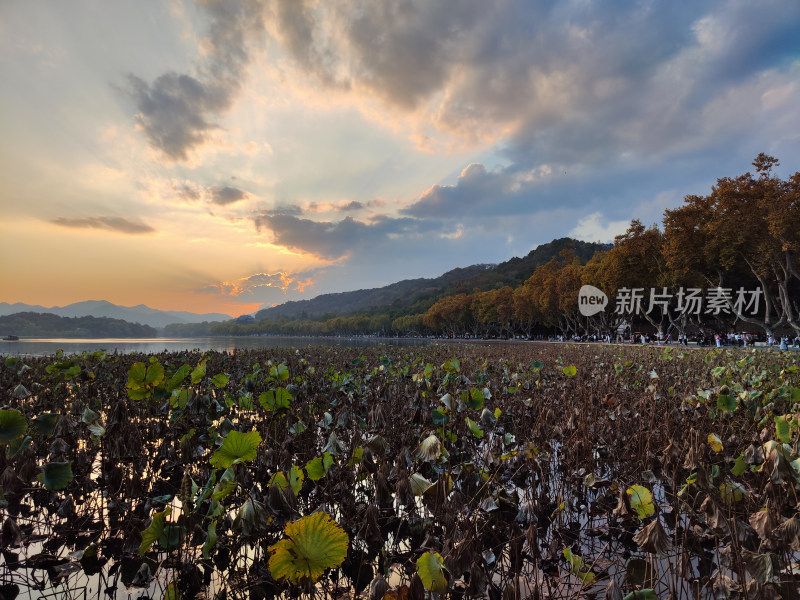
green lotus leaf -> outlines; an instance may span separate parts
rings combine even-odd
[[[723,482],[720,486],[720,494],[723,502],[730,505],[740,501],[749,495],[749,491],[741,484],[737,482],[732,482]]]
[[[199,362],[197,366],[192,370],[190,380],[193,385],[200,383],[206,376],[206,364],[208,360],[204,359]]]
[[[299,420],[291,426],[288,430],[292,435],[299,435],[307,429],[302,421]]]
[[[8,410],[4,409],[0,411],[0,444],[6,444],[23,435],[27,428],[27,421],[20,411],[16,410]]]
[[[220,373],[212,377],[212,383],[218,388],[223,388],[228,384],[229,380],[229,376],[223,373]]]
[[[47,436],[52,435],[60,415],[57,413],[42,413],[35,418],[32,423],[33,429],[37,434]]]
[[[483,407],[485,398],[485,394],[482,390],[475,388],[471,388],[469,392],[469,396],[467,402],[470,409],[477,410],[481,410]]]
[[[48,490],[60,490],[66,488],[69,483],[73,480],[73,474],[71,468],[71,462],[53,462],[42,465],[42,472],[38,476],[38,480],[45,485]]]
[[[146,368],[145,384],[152,388],[162,383],[165,378],[165,372],[163,366],[158,361],[154,361]]]
[[[283,381],[288,380],[290,375],[288,368],[285,364],[279,364],[281,365],[274,366],[270,368],[269,376],[274,379],[278,381]]]
[[[327,569],[336,567],[344,561],[349,543],[349,538],[343,529],[326,512],[318,512],[287,524],[284,531],[286,538],[269,547],[270,556],[268,565],[272,577],[277,580],[285,580],[298,585],[316,582]]]
[[[329,452],[325,452],[322,457],[316,457],[307,462],[305,469],[309,477],[312,481],[316,481],[327,475],[328,471],[333,463],[333,457]]]
[[[139,553],[142,557],[151,547],[158,539],[164,534],[165,520],[171,513],[171,508],[167,507],[164,511],[153,514],[151,524],[145,530],[141,532],[142,541],[139,548]]]
[[[290,486],[295,495],[299,494],[305,477],[301,468],[294,465],[290,468],[288,480]]]
[[[238,485],[235,478],[235,473],[232,467],[229,467],[225,469],[211,495],[212,500],[215,501],[220,502],[226,498],[229,494],[235,490]]]
[[[353,450],[350,460],[348,462],[348,467],[352,467],[357,465],[361,463],[363,456],[363,447],[359,446]]]
[[[785,444],[789,444],[791,441],[791,428],[789,423],[784,415],[774,417],[776,432],[776,436],[778,440]]]
[[[305,466],[306,473],[307,473],[310,480],[315,481],[323,478],[326,474],[326,471],[323,465],[322,457],[315,457],[307,462]]]
[[[288,410],[292,399],[291,395],[286,388],[279,387],[274,390],[269,390],[259,395],[258,401],[265,410],[274,411],[278,411],[284,409]]]
[[[271,477],[269,481],[269,485],[277,485],[281,492],[285,491],[289,486],[289,484],[283,472],[278,472]]]
[[[567,376],[572,377],[570,376],[575,376],[577,372],[577,370],[576,366],[572,365],[568,366],[566,366],[562,368],[562,372]]]
[[[442,367],[447,373],[452,374],[457,374],[460,370],[460,364],[458,358],[453,358],[444,363]]]
[[[242,462],[249,462],[255,459],[258,447],[263,439],[257,431],[241,432],[231,430],[224,439],[222,446],[214,453],[210,459],[210,464],[216,468],[227,468],[233,465]]]
[[[153,542],[158,542],[159,546],[165,550],[171,550],[179,547],[182,542],[185,535],[185,528],[175,523],[167,523],[166,519],[172,512],[171,508],[167,507],[164,511],[153,514],[151,524],[145,530],[141,532],[142,541],[139,548],[139,554],[143,556],[152,546]]]
[[[590,585],[596,579],[596,575],[590,570],[581,557],[573,553],[570,548],[565,548],[562,552],[565,558],[570,564],[570,571],[582,581],[584,585]]]
[[[734,465],[731,469],[731,473],[736,476],[740,476],[747,471],[748,467],[743,458],[745,456],[741,452],[735,460]]]
[[[428,591],[440,593],[445,593],[448,588],[448,574],[444,565],[442,556],[438,553],[426,552],[421,555],[417,561],[417,572],[423,585]]]
[[[717,408],[724,411],[734,411],[738,406],[738,397],[734,394],[719,394],[717,397]]]
[[[192,369],[188,364],[184,364],[174,373],[166,383],[165,386],[168,391],[174,390],[179,387],[190,373]]]
[[[480,439],[484,437],[484,431],[478,426],[476,422],[467,417],[465,420],[472,434],[475,438]]]
[[[30,446],[33,440],[31,436],[25,435],[17,438],[6,446],[6,459],[12,459],[22,451]]]
[[[212,549],[216,543],[218,538],[216,531],[217,520],[213,520],[208,527],[206,540],[202,548],[202,558],[206,559],[210,558],[210,553]]]
[[[659,600],[658,596],[655,593],[654,589],[650,588],[638,590],[628,594],[622,600]]]
[[[170,582],[167,586],[164,593],[163,600],[180,600],[181,597],[180,592],[175,582]]]
[[[636,511],[639,519],[643,519],[654,514],[655,508],[651,492],[645,487],[638,485],[634,485],[626,489],[632,509]]]

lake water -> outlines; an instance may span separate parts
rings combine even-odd
[[[388,345],[426,345],[429,340],[422,338],[404,339],[361,337],[265,337],[223,337],[132,339],[60,339],[56,338],[24,339],[17,341],[0,341],[0,355],[9,356],[46,356],[55,354],[59,348],[67,354],[76,354],[101,350],[126,354],[133,352],[145,353],[174,352],[189,350],[233,351],[239,349],[282,348],[302,348],[313,345],[369,346]]]

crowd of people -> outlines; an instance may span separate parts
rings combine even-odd
[[[675,338],[669,333],[665,335],[659,333],[653,334],[636,332],[626,336],[619,334],[615,337],[610,334],[600,335],[574,335],[570,337],[561,335],[550,338],[550,341],[594,342],[647,344],[670,345],[676,342],[679,345],[687,346],[691,344],[701,346],[713,344],[717,347],[755,347],[759,336],[749,333],[714,334],[713,338],[708,338],[702,331],[693,337],[679,332]],[[782,337],[768,336],[766,340],[766,346],[770,349],[776,347],[782,350],[800,350],[800,333],[793,338],[787,335]]]

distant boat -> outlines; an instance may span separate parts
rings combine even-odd
[[[8,335],[4,337],[1,339],[4,341],[19,341],[19,337],[15,335]]]

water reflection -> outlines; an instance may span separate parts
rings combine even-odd
[[[116,352],[120,354],[174,352],[191,350],[208,351],[230,351],[248,349],[291,348],[302,348],[312,345],[356,347],[364,346],[369,347],[381,345],[426,345],[429,341],[424,338],[331,337],[312,337],[296,336],[290,337],[272,336],[234,337],[225,337],[122,339],[115,338],[103,339],[77,339],[69,338],[23,339],[16,341],[0,341],[0,355],[23,356],[50,356],[60,349],[66,354],[78,354],[103,350],[109,353]]]

